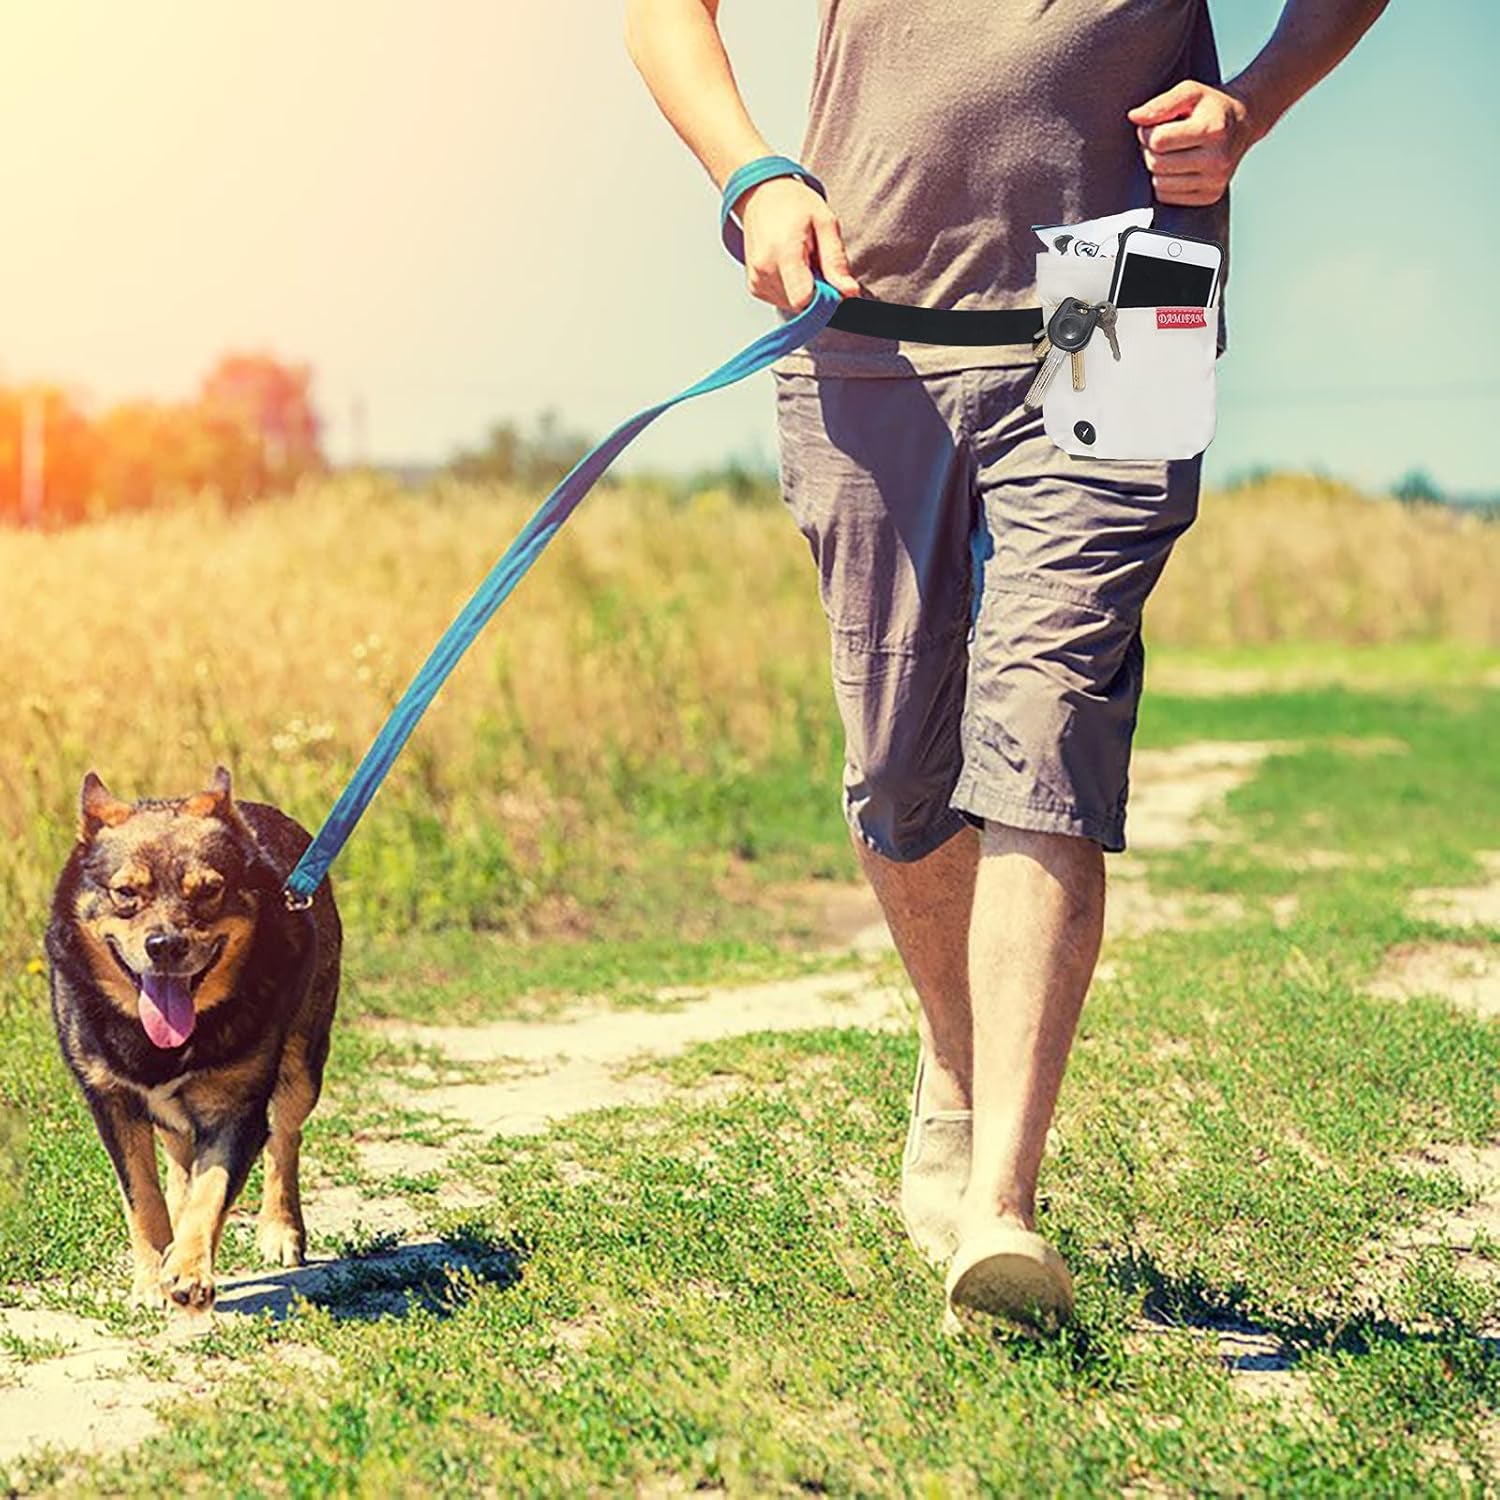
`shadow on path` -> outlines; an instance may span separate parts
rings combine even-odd
[[[505,1288],[518,1282],[525,1256],[520,1247],[475,1236],[456,1237],[403,1245],[368,1254],[313,1262],[300,1267],[227,1277],[221,1283],[215,1311],[224,1315],[270,1314],[277,1322],[287,1317],[298,1299],[328,1310],[335,1318],[365,1320],[406,1316],[415,1306],[440,1316],[449,1316],[466,1302],[480,1283]]]
[[[1164,1272],[1150,1255],[1133,1251],[1115,1258],[1101,1268],[1106,1279],[1127,1292],[1143,1294],[1140,1333],[1161,1334],[1177,1330],[1200,1331],[1217,1335],[1220,1360],[1229,1371],[1242,1375],[1267,1375],[1292,1371],[1306,1354],[1326,1351],[1364,1356],[1382,1344],[1450,1343],[1456,1339],[1475,1342],[1486,1359],[1500,1358],[1500,1338],[1468,1329],[1409,1328],[1367,1303],[1348,1311],[1284,1319],[1255,1312],[1249,1288],[1239,1284],[1217,1288],[1195,1273],[1182,1277]]]

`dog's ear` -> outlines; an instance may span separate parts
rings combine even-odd
[[[79,837],[81,842],[89,842],[102,826],[116,827],[130,817],[133,811],[132,806],[113,795],[93,770],[86,774],[81,788]]]
[[[181,811],[191,816],[216,817],[228,822],[235,817],[230,772],[221,765],[216,768],[213,781],[210,787],[185,799]]]

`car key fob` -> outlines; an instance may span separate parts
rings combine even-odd
[[[1084,302],[1077,298],[1067,297],[1058,305],[1047,324],[1047,336],[1053,347],[1070,353],[1082,349],[1089,341],[1099,319],[1099,307]]]

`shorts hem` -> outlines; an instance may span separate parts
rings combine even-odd
[[[1039,805],[1030,801],[982,787],[976,777],[965,774],[960,780],[949,803],[959,813],[1032,832],[1053,833],[1089,839],[1098,843],[1106,853],[1119,853],[1125,850],[1124,813],[1114,818],[1100,819],[1073,810]]]
[[[935,821],[920,838],[897,845],[878,839],[862,826],[855,812],[846,809],[846,820],[855,837],[869,850],[894,863],[914,863],[928,856],[970,825],[960,811],[950,806],[945,811],[945,816]]]

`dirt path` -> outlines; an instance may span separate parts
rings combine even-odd
[[[131,1367],[141,1353],[139,1341],[110,1334],[90,1319],[45,1309],[7,1308],[0,1311],[0,1325],[11,1338],[58,1351],[29,1363],[10,1352],[0,1353],[0,1408],[5,1415],[0,1427],[0,1464],[29,1450],[49,1445],[89,1451],[106,1451],[129,1445],[149,1435],[156,1423],[152,1408],[171,1388]]]
[[[1477,885],[1463,888],[1426,890],[1413,893],[1412,914],[1423,919],[1447,923],[1462,927],[1486,926],[1500,929],[1500,851],[1490,851],[1477,856],[1486,877]]]
[[[1461,1010],[1483,1017],[1500,1017],[1500,947],[1440,942],[1400,945],[1390,950],[1369,992],[1384,999],[1405,1000],[1422,995],[1438,996]]]
[[[657,1074],[629,1070],[637,1060],[670,1058],[697,1044],[763,1031],[795,1031],[833,1027],[903,1029],[911,1023],[908,1005],[900,990],[872,986],[867,973],[821,975],[715,991],[695,998],[679,997],[675,1009],[642,1011],[589,1007],[553,1023],[502,1022],[463,1028],[408,1026],[393,1028],[401,1038],[424,1044],[459,1062],[502,1068],[514,1075],[489,1081],[396,1091],[392,1101],[441,1114],[480,1136],[534,1134],[579,1111],[618,1105],[648,1105],[662,1101],[672,1090]]]

